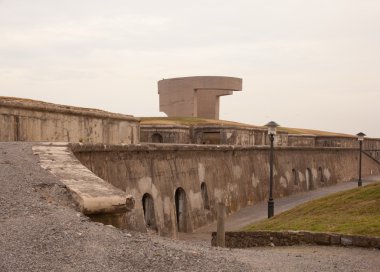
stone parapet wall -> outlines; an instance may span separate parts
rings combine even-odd
[[[315,147],[316,141],[316,136],[314,135],[306,135],[292,134],[288,134],[288,146],[310,147]]]
[[[332,136],[317,136],[315,139],[315,146],[318,147],[334,147],[349,148],[353,148],[358,147],[358,141],[356,137],[352,137]]]
[[[353,235],[347,235],[332,233],[321,233],[302,231],[285,231],[281,232],[267,231],[256,231],[254,232],[226,232],[225,237],[225,246],[231,248],[244,248],[270,246],[279,246],[310,245],[354,246],[356,247],[375,248],[380,249],[380,237],[372,237]],[[212,246],[216,246],[216,232],[213,232],[211,242]]]
[[[91,143],[122,144],[139,143],[139,120],[131,116],[111,113],[99,110],[58,105],[37,101],[4,97],[0,97],[0,141],[25,141],[38,142],[42,141],[59,142],[76,142]]]

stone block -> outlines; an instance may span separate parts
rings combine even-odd
[[[333,245],[340,245],[341,243],[341,236],[337,234],[330,234],[330,244]]]
[[[379,249],[380,249],[380,238],[374,237],[373,239],[372,237],[371,243],[371,247],[373,247]]]
[[[302,236],[303,234],[304,239],[304,243],[309,244],[313,244],[314,242],[314,237],[313,233],[307,232],[301,232]]]
[[[371,242],[372,238],[368,237],[360,236],[353,236],[352,238],[353,242],[353,246],[360,247],[371,247]]]
[[[339,243],[343,246],[352,246],[353,244],[353,240],[351,236],[341,236],[341,243]]]
[[[330,234],[324,233],[316,233],[312,236],[314,236],[314,240],[313,238],[315,244],[322,245],[330,245]]]

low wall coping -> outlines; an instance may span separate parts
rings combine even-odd
[[[67,143],[39,143],[33,146],[33,150],[34,154],[39,155],[41,167],[47,170],[57,177],[63,183],[64,183],[71,193],[75,202],[77,203],[81,211],[86,215],[97,214],[105,214],[120,213],[128,211],[134,208],[134,200],[132,196],[127,194],[123,191],[115,187],[109,183],[98,177],[82,164],[76,158],[71,151]]]
[[[380,249],[380,237],[373,237],[357,235],[350,235],[335,233],[327,233],[304,231],[255,231],[251,232],[225,232],[225,241],[226,247],[233,248],[245,248],[263,246],[282,246],[305,245],[315,245],[338,246],[347,246],[371,248],[375,248]],[[211,242],[212,246],[216,246],[216,232],[213,232]]]

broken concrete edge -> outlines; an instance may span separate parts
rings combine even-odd
[[[122,144],[112,145],[104,144],[70,143],[69,146],[73,153],[82,152],[95,151],[99,152],[126,151],[184,151],[188,150],[191,151],[197,150],[198,151],[246,151],[265,150],[269,150],[270,146],[241,146],[227,145],[183,144],[176,144],[154,143],[130,144]],[[329,147],[275,147],[275,150],[281,151],[282,150],[305,151],[337,150],[337,152],[341,150],[358,150],[355,148]]]
[[[303,231],[255,231],[251,232],[225,232],[225,246],[229,248],[243,248],[273,246],[283,246],[306,245],[342,246],[346,246],[370,248],[375,248],[380,249],[380,237],[375,237],[356,235],[350,235],[335,233],[327,233]],[[217,246],[217,232],[212,232],[211,246]]]
[[[35,143],[32,148],[34,154],[39,156],[40,166],[56,176],[66,187],[70,192],[74,200],[82,213],[86,215],[103,214],[117,214],[124,213],[133,209],[135,203],[133,197],[125,192],[115,187],[97,176],[87,168],[75,157],[70,148],[68,143],[63,143]]]

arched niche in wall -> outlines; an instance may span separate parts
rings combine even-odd
[[[319,180],[322,184],[323,182],[324,184],[325,180],[322,167],[320,167],[318,168]]]
[[[154,143],[163,143],[163,138],[161,134],[159,133],[154,133],[151,137],[151,141]]]
[[[205,182],[202,182],[201,185],[201,191],[202,197],[204,208],[204,209],[209,210],[210,208],[208,194],[207,187]]]
[[[155,216],[154,203],[153,199],[151,195],[147,193],[145,193],[142,198],[142,203],[144,214],[144,218],[146,226],[149,229],[157,231],[157,227],[156,220]]]
[[[294,169],[292,169],[292,175],[293,183],[294,185],[298,185],[299,183],[298,174],[296,170]]]
[[[307,190],[312,190],[314,189],[313,178],[312,172],[310,168],[307,168],[306,171],[306,178]]]
[[[186,194],[183,188],[180,187],[176,189],[175,194],[176,219],[177,227],[178,232],[186,232],[187,230],[187,207]]]

